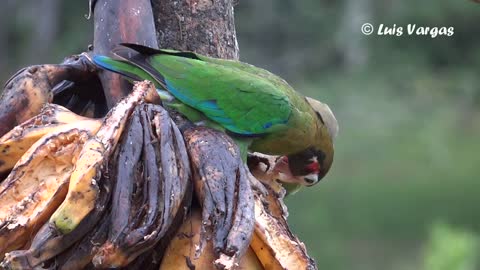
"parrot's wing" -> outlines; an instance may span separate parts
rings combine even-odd
[[[291,108],[287,96],[280,92],[269,82],[232,69],[217,65],[194,60],[183,62],[185,58],[168,57],[171,65],[165,66],[164,61],[152,63],[157,70],[164,69],[160,72],[163,74],[166,87],[176,98],[204,113],[207,117],[220,124],[230,131],[238,134],[249,135],[263,134],[268,132],[279,125],[285,125],[291,113]],[[184,65],[189,65],[192,61],[196,62],[186,69]]]
[[[233,133],[252,136],[263,134],[285,127],[292,111],[292,107],[289,98],[282,89],[283,85],[278,85],[275,81],[269,80],[262,76],[258,76],[235,67],[199,60],[195,54],[151,49],[135,45],[129,47],[141,53],[135,53],[125,47],[118,47],[114,52],[117,57],[126,61],[145,71],[174,96],[184,103],[202,112],[209,118]],[[122,69],[107,68],[114,71],[122,73]],[[122,67],[118,64],[115,68]]]

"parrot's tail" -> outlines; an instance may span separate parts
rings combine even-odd
[[[129,63],[122,60],[118,60],[107,56],[99,55],[94,55],[93,60],[94,64],[100,67],[100,68],[108,70],[122,75],[133,81],[140,81],[144,79],[142,77],[139,73],[136,67]]]
[[[125,76],[128,80],[133,81],[140,81],[145,79],[149,80],[153,82],[162,84],[162,82],[158,82],[158,80],[152,77],[147,73],[139,68],[124,60],[112,58],[107,56],[97,55],[93,57],[93,62],[99,67]],[[169,92],[161,89],[157,88],[157,92],[163,102],[171,102],[174,98]]]
[[[158,88],[166,89],[166,84],[163,75],[152,66],[149,61],[151,56],[157,54],[172,54],[176,55],[176,52],[174,52],[159,50],[135,44],[120,44],[111,51],[111,57],[107,56],[97,55],[92,58],[95,64],[104,69],[121,74],[131,80],[149,80],[155,83]]]

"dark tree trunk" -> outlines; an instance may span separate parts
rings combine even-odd
[[[214,57],[233,59],[239,59],[239,51],[236,37],[234,19],[233,0],[184,0],[180,1],[166,0],[151,0],[154,14],[157,33],[158,42],[161,48],[167,48],[191,51]]]

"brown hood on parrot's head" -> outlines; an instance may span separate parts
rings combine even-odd
[[[328,105],[312,98],[306,96],[306,100],[315,112],[319,118],[321,122],[325,125],[333,141],[337,135],[339,130],[339,126],[337,121],[333,113]]]

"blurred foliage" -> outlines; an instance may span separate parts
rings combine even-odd
[[[317,260],[320,269],[338,270],[343,269],[368,270],[380,269],[407,270],[458,270],[451,268],[436,268],[435,263],[448,263],[450,255],[461,264],[468,264],[474,248],[469,233],[480,235],[480,216],[478,212],[480,183],[477,179],[480,172],[480,108],[480,78],[478,74],[480,59],[478,27],[480,6],[472,1],[356,0],[240,0],[236,8],[236,25],[242,60],[268,69],[287,79],[296,89],[330,104],[340,124],[340,132],[336,142],[336,156],[332,170],[322,182],[287,199],[292,228],[306,244],[311,255]],[[16,70],[27,65],[49,62],[59,62],[64,56],[85,50],[93,37],[92,24],[83,17],[87,12],[86,1],[44,0],[24,1],[4,0],[9,9],[3,9],[0,24],[0,79],[5,80]],[[406,36],[365,36],[360,33],[361,24],[366,23],[405,26],[410,23],[425,26],[454,26],[453,37]],[[38,40],[45,36],[36,20],[45,20],[55,28],[39,47]],[[56,2],[57,12],[50,16],[40,7]],[[437,225],[431,230],[431,223],[440,219],[453,226]],[[458,244],[458,252],[450,248]]]
[[[477,257],[479,253],[479,245],[478,238],[470,232],[455,228],[443,223],[435,223],[430,234],[430,238],[426,250],[424,265],[424,270],[473,270],[478,269],[476,266]]]

